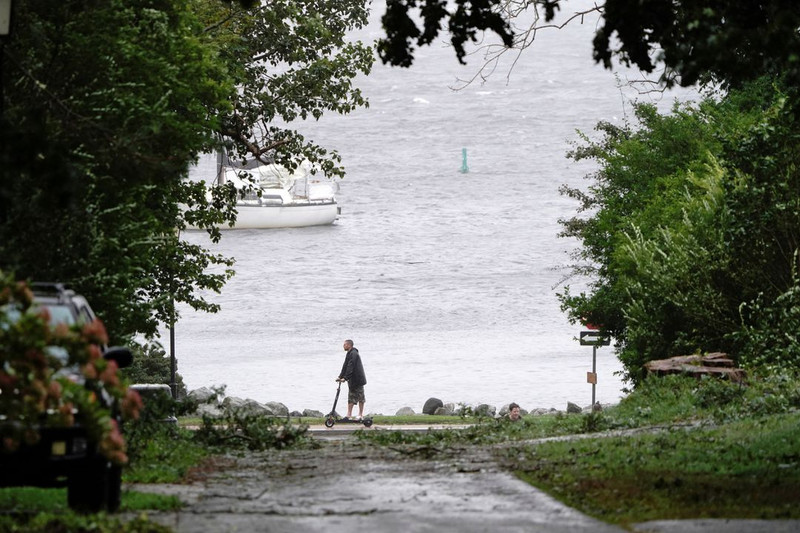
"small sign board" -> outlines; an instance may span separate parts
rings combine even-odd
[[[587,372],[587,383],[589,383],[595,385],[597,384],[597,374],[594,372]]]
[[[599,331],[593,330],[587,330],[582,332],[581,330],[579,340],[581,345],[605,346],[610,344],[610,338],[602,336]]]

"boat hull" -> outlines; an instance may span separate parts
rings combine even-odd
[[[236,208],[237,212],[237,219],[235,225],[231,227],[226,224],[219,226],[219,230],[256,229],[270,229],[317,226],[333,224],[341,212],[336,202],[324,202],[322,203],[298,203],[282,205],[273,205],[251,206],[238,204]],[[200,228],[190,225],[186,229],[195,230]]]
[[[243,206],[237,205],[237,219],[233,228],[224,227],[220,229],[259,229],[303,227],[333,224],[339,214],[339,206],[335,203],[313,203],[311,204],[294,204],[275,206]]]

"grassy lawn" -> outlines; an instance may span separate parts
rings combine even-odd
[[[503,450],[519,477],[544,490],[567,504],[607,522],[623,524],[659,519],[702,518],[800,518],[800,414],[794,413],[731,422],[707,429],[681,429],[631,436],[542,443]]]
[[[29,487],[14,487],[12,488],[0,488],[0,531],[20,533],[81,532],[108,533],[170,533],[170,529],[149,521],[143,514],[130,521],[123,521],[116,516],[103,513],[88,515],[83,515],[72,512],[67,505],[67,489],[48,489]],[[151,494],[132,491],[123,491],[120,512],[157,510],[164,511],[179,509],[183,504],[177,497]]]
[[[212,453],[210,449],[194,441],[192,432],[184,429],[179,429],[173,432],[165,432],[131,442],[133,450],[130,464],[123,470],[123,481],[130,483],[179,483],[192,469],[200,466]]]
[[[42,512],[55,513],[68,513],[67,498],[67,492],[65,488],[11,487],[13,488],[0,488],[0,509],[4,513],[24,513],[33,514]],[[166,511],[178,509],[183,505],[177,497],[152,494],[133,491],[122,491],[120,511],[132,511],[155,510]]]
[[[373,423],[383,425],[455,425],[473,423],[478,420],[475,418],[467,418],[459,416],[437,416],[419,414],[415,415],[407,415],[399,416],[381,415],[373,417]],[[324,425],[325,418],[301,417],[293,417],[289,420],[294,424],[304,424],[309,426]],[[190,417],[180,417],[178,421],[179,426],[186,428],[200,426],[203,422],[201,418],[189,416]]]
[[[438,416],[419,414],[414,415],[390,416],[377,416],[373,417],[373,423],[381,425],[458,425],[474,423],[477,419],[472,417],[450,416]]]

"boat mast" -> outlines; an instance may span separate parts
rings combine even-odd
[[[222,147],[217,149],[217,164],[216,185],[224,185],[225,177],[225,173],[223,163],[223,156]]]

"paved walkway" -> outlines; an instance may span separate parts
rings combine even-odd
[[[619,532],[623,531],[586,516],[562,504],[498,468],[488,456],[467,454],[455,449],[450,457],[433,461],[384,448],[370,447],[349,440],[325,443],[320,450],[268,452],[227,459],[227,465],[210,477],[190,485],[139,485],[136,490],[175,494],[189,504],[179,512],[149,514],[150,518],[179,532],[282,532],[286,533],[355,531],[420,533],[425,532],[598,532]]]
[[[210,475],[198,478],[189,485],[139,485],[127,487],[136,490],[178,495],[188,505],[178,512],[148,513],[151,519],[171,527],[178,533],[195,533],[200,531],[305,533],[351,531],[421,533],[446,532],[611,533],[625,530],[598,521],[564,505],[501,469],[487,451],[470,448],[448,448],[446,457],[438,450],[434,459],[426,457],[426,448],[400,449],[370,446],[345,437],[356,428],[337,427],[332,429],[318,428],[313,433],[322,440],[320,449],[257,453],[226,457]],[[635,525],[632,531],[664,533],[786,533],[800,531],[800,521],[716,520],[692,520],[688,521],[661,521]]]

